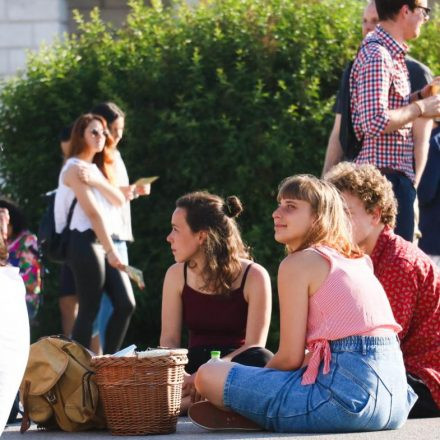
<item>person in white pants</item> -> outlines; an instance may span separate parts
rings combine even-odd
[[[18,268],[7,265],[7,250],[2,232],[0,235],[0,358],[0,437],[4,429],[27,364],[30,343],[29,322],[25,298],[26,290]],[[0,215],[0,224],[6,224],[8,216],[7,210],[1,210]]]

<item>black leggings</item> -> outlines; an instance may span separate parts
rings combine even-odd
[[[188,363],[185,369],[187,373],[192,374],[196,372],[200,366],[208,361],[211,356],[210,354],[211,350],[217,350],[221,351],[221,357],[226,356],[238,348],[228,347],[220,347],[210,346],[208,347],[196,347],[188,349]],[[273,353],[267,349],[262,347],[251,347],[232,358],[231,361],[236,362],[243,365],[259,367],[264,367],[273,356]]]
[[[73,230],[70,237],[67,256],[69,266],[72,270],[74,277],[79,306],[78,313],[72,332],[72,338],[86,347],[90,346],[93,323],[98,313],[103,292],[107,293],[113,305],[113,312],[110,318],[103,343],[103,350],[104,354],[113,353],[119,350],[122,344],[135,308],[135,300],[132,288],[127,274],[116,269],[109,265],[106,259],[102,245],[97,241],[95,233],[91,230],[80,232]]]

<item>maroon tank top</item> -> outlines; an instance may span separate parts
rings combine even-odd
[[[229,295],[209,294],[205,294],[190,287],[187,283],[187,265],[185,262],[184,269],[184,279],[185,281],[182,293],[183,313],[183,324],[188,328],[189,334],[189,348],[208,346],[239,347],[243,345],[245,341],[246,328],[248,309],[248,304],[245,299],[243,291],[247,275],[250,267],[252,263],[247,266],[244,273],[240,287],[231,291]]]

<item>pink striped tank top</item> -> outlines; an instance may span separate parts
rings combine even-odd
[[[321,361],[324,361],[323,373],[328,374],[331,357],[330,347],[328,341],[358,335],[371,335],[381,329],[387,329],[397,333],[402,330],[401,326],[396,322],[386,294],[381,284],[374,274],[371,259],[367,256],[355,259],[346,258],[331,248],[323,246],[308,249],[317,252],[329,261],[330,265],[329,275],[320,287],[309,299],[309,307],[306,338],[307,348],[311,354],[307,368],[303,375],[302,380],[303,385],[315,383]]]

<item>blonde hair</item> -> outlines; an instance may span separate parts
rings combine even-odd
[[[357,165],[349,162],[341,162],[335,166],[326,174],[324,178],[331,183],[341,192],[345,191],[359,198],[368,214],[372,214],[377,207],[380,211],[381,223],[388,225],[392,228],[395,227],[397,211],[397,201],[393,192],[392,185],[385,176],[384,177],[375,166],[368,164]]]
[[[344,203],[336,188],[330,183],[319,179],[311,175],[302,174],[289,177],[280,182],[277,200],[288,199],[295,199],[304,201],[310,204],[312,212],[316,218],[313,225],[308,232],[302,244],[296,251],[302,250],[314,246],[325,245],[334,249],[346,257],[351,258],[357,258],[363,255],[359,248],[352,241],[351,225],[345,209]],[[288,253],[293,251],[287,247]]]

